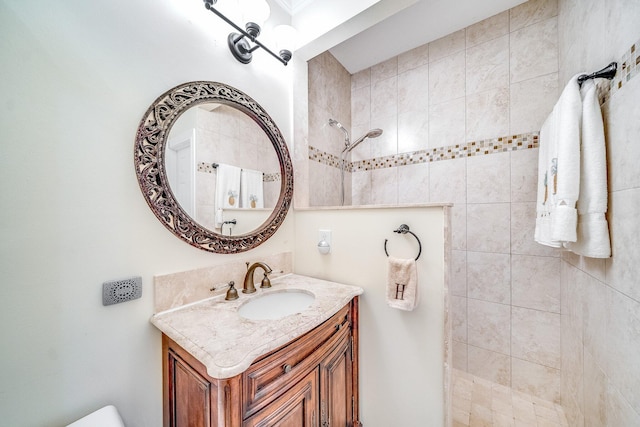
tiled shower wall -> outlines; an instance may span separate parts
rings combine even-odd
[[[559,401],[561,378],[560,258],[558,252],[533,243],[535,211],[537,156],[537,132],[558,97],[558,0],[532,0],[522,5],[353,75],[351,79],[351,130],[356,137],[375,127],[385,130],[382,137],[366,141],[352,152],[352,201],[353,205],[434,202],[453,202],[453,267],[451,284],[454,327],[453,367],[547,399]],[[312,105],[318,101],[309,90],[310,182],[326,180],[326,175],[314,175],[312,168],[330,169],[335,160],[328,149],[318,149],[310,137],[319,130],[312,125]],[[316,199],[316,205],[333,204],[328,200]]]
[[[612,258],[605,261],[565,254],[561,259],[562,331],[562,363],[561,398],[570,426],[640,426],[640,253],[638,242],[640,235],[640,176],[638,169],[640,158],[640,54],[640,2],[633,0],[560,0],[559,25],[560,78],[563,82],[578,72],[597,70],[613,60],[619,61],[619,70],[608,101],[602,106],[606,130],[609,183],[609,220],[612,245]]]

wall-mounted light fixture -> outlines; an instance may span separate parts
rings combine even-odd
[[[281,62],[286,66],[292,56],[293,45],[295,34],[295,29],[286,25],[281,25],[273,29],[276,40],[276,44],[279,51],[278,55],[256,39],[260,35],[261,27],[268,18],[270,14],[270,9],[266,0],[238,0],[241,11],[242,20],[245,24],[245,28],[243,29],[213,6],[219,1],[217,0],[204,0],[205,8],[214,13],[237,31],[229,34],[227,41],[232,54],[240,62],[247,64],[252,61],[252,53],[259,48],[263,49]]]

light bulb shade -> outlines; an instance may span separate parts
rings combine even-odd
[[[321,240],[317,245],[319,253],[324,255],[330,253],[331,248],[329,244],[329,243],[324,240]]]
[[[250,22],[256,24],[263,27],[265,21],[269,18],[270,14],[270,9],[269,5],[266,0],[240,0],[239,2],[243,15],[243,20],[245,25]]]
[[[296,49],[297,30],[293,27],[288,25],[279,25],[274,28],[273,32],[273,36],[275,41],[277,51],[281,51],[285,50],[291,53]]]

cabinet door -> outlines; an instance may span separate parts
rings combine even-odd
[[[352,427],[354,418],[353,409],[354,400],[353,387],[352,343],[350,335],[346,335],[323,361],[320,366],[321,374],[321,400],[320,404],[321,418],[321,427]]]
[[[171,381],[169,385],[169,400],[170,404],[169,413],[169,426],[174,427],[212,427],[210,401],[211,403],[211,390],[212,384],[174,353],[170,351],[168,352],[169,374]]]
[[[261,411],[250,417],[243,422],[243,427],[317,427],[317,402],[319,375],[317,368],[275,400]]]

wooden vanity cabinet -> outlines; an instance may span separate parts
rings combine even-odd
[[[358,390],[358,300],[356,296],[351,302],[318,327],[289,343],[259,358],[245,372],[228,379],[215,379],[208,376],[205,366],[168,337],[163,334],[163,367],[164,423],[165,427],[337,427],[359,427]]]

